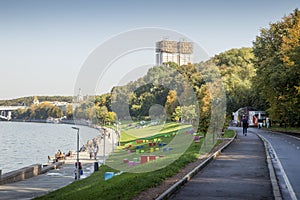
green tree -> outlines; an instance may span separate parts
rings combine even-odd
[[[182,111],[180,106],[177,106],[175,109],[174,113],[173,111],[172,119],[177,122],[180,122],[181,120],[182,115]]]
[[[231,49],[217,55],[213,58],[213,61],[219,69],[222,79],[226,93],[227,99],[227,115],[231,115],[231,113],[237,110],[242,107],[249,106],[256,107],[259,109],[266,109],[261,103],[260,97],[255,88],[253,88],[253,81],[255,81],[256,74],[256,70],[253,63],[254,56],[251,48],[241,48],[239,49]]]
[[[87,100],[80,103],[80,104],[75,106],[74,115],[76,119],[83,119],[87,120],[93,118],[94,114],[93,108],[95,104],[91,101],[89,100]]]
[[[181,109],[181,115],[182,121],[186,123],[191,124],[192,124],[194,120],[195,121],[198,116],[196,110],[196,105],[191,105],[187,106],[182,106]]]
[[[31,105],[31,107],[29,109],[30,114],[30,118],[35,119],[44,120],[48,118],[48,117],[52,117],[57,118],[62,117],[62,110],[58,107],[48,102],[43,102],[37,105]]]
[[[67,104],[66,109],[66,115],[67,119],[73,119],[73,108],[72,104]]]
[[[61,118],[63,114],[62,110],[60,110],[62,109],[56,106],[50,106],[50,108],[48,112],[48,116],[55,118]]]
[[[294,126],[299,126],[300,116],[299,117],[300,108],[299,93],[300,67],[300,63],[299,59],[300,55],[300,44],[299,40],[300,36],[300,11],[296,9],[293,13],[285,17],[280,21],[270,24],[269,28],[262,29],[260,35],[256,37],[254,44],[255,65],[257,69],[256,88],[260,88],[260,95],[265,98],[269,105],[268,111],[273,120],[283,124]]]
[[[177,98],[177,92],[174,90],[170,90],[168,94],[167,99],[165,104],[165,108],[168,120],[170,120],[174,117],[173,114],[174,113],[176,108],[177,108],[179,104]],[[180,117],[175,118],[177,119],[175,119],[173,120],[178,121]]]

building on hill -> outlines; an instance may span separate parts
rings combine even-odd
[[[188,42],[184,40],[178,41],[180,42],[168,40],[163,40],[156,43],[156,65],[159,66],[163,64],[164,63],[170,62],[174,62],[178,64],[179,66],[183,65],[187,65],[188,63],[192,63],[193,55],[193,44],[192,42]]]

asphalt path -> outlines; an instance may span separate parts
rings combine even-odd
[[[212,199],[256,199],[274,199],[274,196],[268,166],[266,160],[266,156],[264,144],[256,134],[249,132],[247,136],[243,136],[241,128],[235,128],[238,134],[237,139],[228,147],[213,161],[200,172],[196,175],[178,192],[174,194],[172,198],[177,200],[182,199],[203,199],[207,200]]]
[[[293,200],[300,199],[300,177],[299,173],[300,169],[300,139],[283,133],[269,131],[264,129],[250,128],[249,131],[251,132],[255,132],[264,137],[270,143],[273,148],[274,152],[274,157],[273,162],[276,173],[279,180],[279,185],[281,189],[284,199],[291,199]]]

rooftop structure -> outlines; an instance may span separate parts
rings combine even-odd
[[[156,65],[159,66],[163,64],[164,63],[170,62],[174,62],[178,64],[179,66],[183,65],[187,65],[187,64],[192,62],[193,56],[193,44],[192,42],[182,41],[184,40],[177,42],[178,41],[163,40],[156,43]]]

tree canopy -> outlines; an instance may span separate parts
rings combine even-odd
[[[268,112],[273,120],[283,124],[294,126],[299,126],[300,117],[299,113],[300,113],[299,91],[300,87],[300,12],[297,8],[294,12],[275,23],[271,23],[268,28],[263,28],[253,44],[253,50],[255,57],[255,66],[257,71],[256,82],[255,80],[256,88],[260,91],[259,94],[266,100],[269,105]]]
[[[242,107],[249,106],[264,110],[266,108],[265,103],[260,97],[257,91],[253,86],[253,82],[255,82],[256,76],[256,70],[253,62],[254,56],[252,48],[242,48],[238,49],[234,48],[219,54],[213,57],[212,60],[218,67],[220,72],[225,89],[227,98],[227,115],[230,116],[232,112],[237,110]]]

